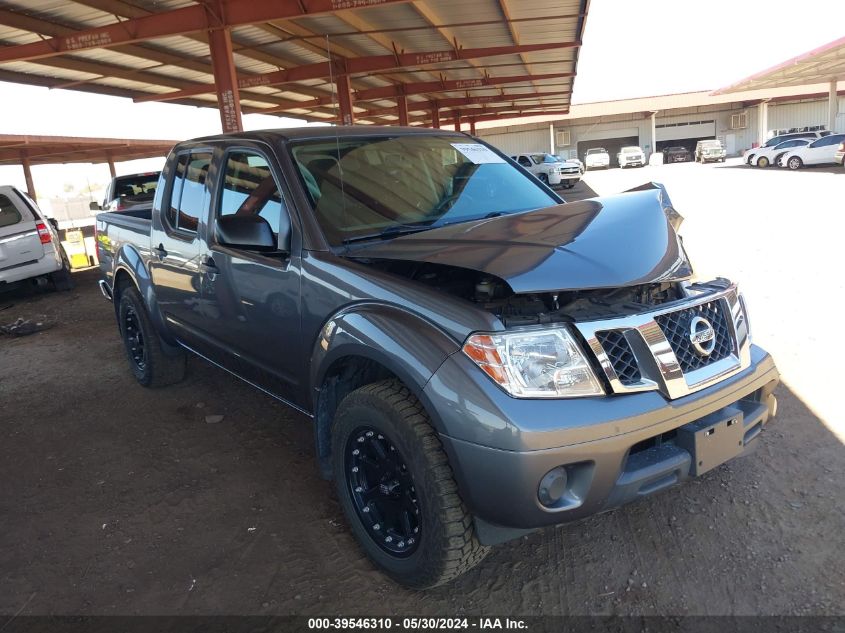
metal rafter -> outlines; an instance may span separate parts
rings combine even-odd
[[[197,4],[120,21],[101,27],[82,30],[72,35],[54,37],[37,42],[9,46],[0,48],[0,62],[17,61],[28,61],[66,54],[74,51],[113,47],[153,39],[221,28],[256,24],[281,19],[330,13],[348,4],[354,9],[356,3],[351,0],[219,0],[220,14],[209,4]],[[410,0],[367,0],[366,6],[372,6],[405,2]]]
[[[395,68],[427,66],[452,61],[512,54],[516,53],[574,47],[580,44],[572,42],[559,42],[555,43],[523,45],[518,47],[503,46],[469,49],[404,53],[399,53],[392,55],[378,55],[326,62],[313,63],[279,71],[248,76],[239,78],[239,88],[243,89],[258,86],[271,86],[311,79],[371,72]],[[164,101],[213,92],[213,84],[198,84],[192,88],[143,98],[137,101]]]

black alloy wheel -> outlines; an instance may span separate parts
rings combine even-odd
[[[348,438],[345,465],[348,489],[356,512],[369,535],[377,545],[389,555],[402,558],[409,556],[418,549],[422,536],[422,518],[413,479],[404,459],[391,440],[374,428],[363,426],[356,429]]]
[[[142,372],[146,369],[147,361],[147,356],[144,336],[141,327],[139,318],[133,306],[128,306],[124,312],[124,325],[123,329],[125,342],[130,358],[137,368]]]

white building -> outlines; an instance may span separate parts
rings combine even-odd
[[[743,151],[763,142],[779,131],[829,128],[828,91],[814,91],[814,86],[799,86],[716,95],[706,91],[605,102],[573,105],[568,115],[561,117],[534,117],[532,122],[502,126],[500,121],[478,125],[477,135],[508,154],[538,151],[546,151],[566,157],[582,158],[589,147],[604,147],[609,151],[613,165],[618,149],[626,145],[639,145],[648,155],[669,146],[679,145],[693,151],[698,139],[719,138],[730,156],[740,155]],[[845,131],[845,89],[838,92],[834,131]],[[767,121],[766,129],[761,129],[761,121]]]

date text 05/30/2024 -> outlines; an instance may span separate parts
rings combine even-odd
[[[400,631],[408,630],[527,630],[527,624],[524,620],[507,618],[487,617],[466,618],[406,617],[400,620],[387,617],[368,618],[364,617],[347,618],[337,617],[333,618],[308,618],[308,628],[312,630],[392,630]]]

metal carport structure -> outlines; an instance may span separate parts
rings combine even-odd
[[[447,117],[454,126],[502,117],[567,112],[590,0],[373,0],[5,0],[0,8],[0,80],[128,97],[138,102],[159,101],[219,108],[224,132],[242,129],[241,113],[265,113],[323,122],[439,125]]]
[[[115,174],[115,163],[143,158],[164,157],[177,141],[166,140],[100,138],[57,136],[40,136],[0,134],[0,165],[22,165],[26,184],[30,197],[37,198],[30,167],[34,165],[73,163],[108,163],[112,178]]]
[[[828,83],[828,130],[835,131],[838,112],[838,99],[837,86],[839,81],[845,81],[845,36],[834,41],[750,76],[724,88],[714,91],[714,95],[727,94],[758,89],[767,89]],[[763,135],[767,126],[766,103],[762,102],[760,106],[760,124]]]

